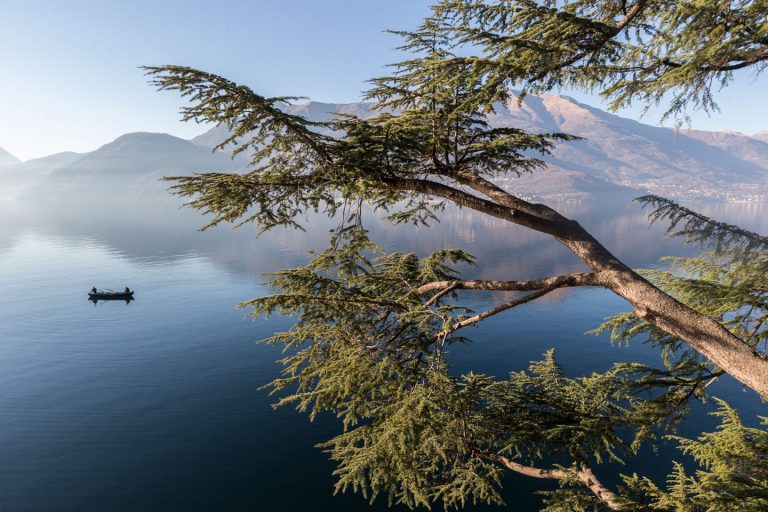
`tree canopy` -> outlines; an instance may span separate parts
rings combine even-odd
[[[765,430],[745,428],[733,409],[721,403],[722,428],[697,440],[679,439],[680,447],[702,466],[692,476],[679,464],[664,489],[641,475],[625,476],[621,488],[608,489],[597,476],[603,463],[621,460],[676,427],[692,399],[705,397],[707,386],[725,372],[763,396],[768,396],[768,361],[758,345],[766,339],[768,238],[708,218],[657,196],[641,198],[655,221],[668,222],[673,233],[710,248],[702,257],[674,260],[672,271],[632,271],[580,225],[546,205],[533,203],[496,184],[499,177],[546,171],[539,156],[574,137],[560,133],[534,134],[515,128],[490,128],[484,118],[514,85],[534,93],[565,85],[599,90],[618,107],[632,100],[667,103],[669,114],[684,115],[686,108],[713,108],[711,86],[727,84],[735,70],[747,67],[760,72],[768,58],[765,2],[685,1],[442,1],[415,31],[400,32],[409,58],[397,64],[390,76],[373,79],[368,97],[377,101],[378,115],[365,119],[345,114],[321,123],[286,113],[284,106],[297,98],[268,98],[219,76],[180,66],[147,67],[154,86],[177,91],[190,100],[183,119],[226,124],[232,134],[218,146],[251,156],[251,168],[243,174],[214,173],[172,178],[175,192],[188,198],[191,206],[214,216],[208,227],[224,222],[253,222],[263,229],[298,227],[307,211],[339,219],[327,250],[316,254],[306,266],[282,270],[270,276],[274,293],[245,303],[256,316],[278,314],[293,317],[294,326],[266,340],[286,347],[283,376],[268,386],[286,403],[313,416],[327,410],[340,418],[344,431],[323,445],[337,465],[338,490],[352,490],[416,508],[439,502],[450,508],[475,503],[501,503],[500,480],[503,470],[562,482],[559,489],[547,494],[545,510],[764,510],[768,500],[763,475],[768,449]],[[628,300],[633,310],[602,325],[616,337],[646,336],[664,355],[664,367],[618,363],[606,372],[567,379],[551,350],[526,370],[498,379],[475,373],[455,375],[445,357],[446,347],[465,341],[466,328],[564,287],[603,287]],[[524,280],[464,280],[455,265],[476,262],[469,253],[449,247],[428,255],[386,252],[370,240],[362,218],[365,207],[393,222],[429,223],[448,203],[468,208],[551,236],[581,258],[591,271]],[[521,293],[479,314],[464,306],[462,299],[477,290]]]

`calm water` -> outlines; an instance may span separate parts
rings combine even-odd
[[[256,389],[277,375],[279,350],[254,341],[288,325],[281,319],[253,322],[233,305],[267,291],[260,284],[264,272],[305,262],[307,249],[324,247],[330,223],[313,220],[307,232],[278,232],[255,240],[252,228],[195,232],[202,218],[173,204],[121,204],[105,209],[93,204],[85,213],[72,207],[5,202],[0,207],[0,510],[280,510],[365,510],[368,505],[357,495],[332,496],[332,465],[314,445],[339,431],[335,421],[326,417],[312,423],[291,409],[272,410],[270,398]],[[607,368],[615,360],[638,360],[658,364],[658,355],[637,341],[629,347],[612,347],[607,338],[581,335],[608,315],[626,309],[622,301],[608,292],[586,289],[563,292],[492,319],[470,332],[475,344],[455,349],[451,356],[458,370],[471,368],[498,376],[523,367],[553,346],[563,366],[572,374]],[[579,261],[549,239],[467,212],[448,212],[443,222],[428,230],[385,226],[371,219],[367,223],[377,241],[387,249],[425,253],[443,246],[459,246],[477,255],[480,265],[466,273],[467,277],[528,278],[583,269]],[[632,266],[653,266],[660,255],[689,253],[678,241],[662,240],[660,229],[649,229],[638,208],[565,206],[563,212],[578,219]],[[751,205],[703,205],[707,214],[767,232],[768,207]],[[739,408],[750,422],[767,411],[754,396],[729,379],[721,379],[711,389]],[[530,495],[542,482],[510,476],[504,486],[515,511],[536,510],[537,499]],[[670,448],[662,448],[661,455],[643,454],[623,469],[661,476],[669,470]],[[136,290],[136,301],[92,304],[85,293],[93,286],[120,289],[126,285]],[[710,428],[714,423],[701,406],[686,428]],[[483,309],[494,297],[477,294],[472,305]],[[382,502],[372,508],[386,510]]]

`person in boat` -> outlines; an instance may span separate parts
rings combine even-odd
[[[97,290],[95,286],[91,289],[91,293],[95,294],[96,292],[97,294]]]
[[[126,286],[124,292],[124,293],[128,294],[130,293],[130,289]]]

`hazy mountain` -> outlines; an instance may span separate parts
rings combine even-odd
[[[90,192],[120,196],[163,192],[169,185],[159,180],[164,176],[187,175],[204,171],[235,171],[243,165],[241,160],[234,161],[222,153],[213,154],[210,150],[183,139],[166,134],[137,132],[124,135],[94,151],[85,154],[52,170],[40,186],[47,189]]]
[[[545,95],[540,96],[528,95],[520,106],[515,97],[505,104],[496,104],[496,112],[487,117],[491,126],[511,126],[538,132],[564,132],[579,136],[585,140],[561,143],[546,160],[549,168],[531,175],[507,179],[505,186],[519,194],[544,199],[583,199],[591,195],[616,194],[637,194],[643,191],[681,199],[743,199],[768,198],[768,133],[762,141],[759,134],[753,137],[727,132],[709,132],[697,130],[680,130],[648,125],[608,113],[581,103],[567,96]],[[311,102],[288,107],[287,111],[318,121],[329,119],[333,113],[348,113],[366,117],[374,114],[369,103],[334,104]],[[195,143],[211,147],[227,136],[226,128],[219,126],[194,139]]]
[[[149,174],[157,171],[186,173],[205,170],[228,169],[233,167],[231,159],[222,155],[215,154],[186,140],[162,133],[152,133],[138,132],[124,135],[90,153],[85,154],[74,162],[56,169],[52,174],[58,177],[70,175],[74,176],[115,175],[127,174],[135,176]]]
[[[702,141],[711,146],[716,147],[730,154],[743,161],[754,164],[764,170],[768,171],[768,133],[765,134],[765,140],[761,140],[759,135],[751,137],[735,132],[713,132],[697,130],[682,130],[679,132],[685,136]]]
[[[528,95],[521,106],[514,97],[505,104],[498,104],[488,120],[493,127],[511,126],[538,132],[566,132],[584,139],[559,144],[546,160],[548,167],[530,175],[506,178],[501,184],[521,196],[546,201],[586,199],[593,196],[629,197],[649,192],[680,199],[700,199],[709,198],[739,200],[768,199],[768,133],[756,134],[751,137],[736,133],[672,129],[648,125],[607,113],[564,96],[547,95],[539,96]],[[0,169],[0,195],[6,195],[21,183],[28,187],[72,193],[76,191],[110,197],[166,194],[167,183],[158,181],[164,176],[192,174],[196,172],[243,170],[247,161],[245,155],[232,160],[226,151],[212,152],[212,148],[228,136],[225,126],[216,126],[190,141],[160,133],[128,133],[88,154],[62,153],[22,163],[0,149],[0,162],[10,162]],[[328,120],[338,113],[368,117],[376,114],[369,102],[338,104],[310,102],[286,107],[286,111],[316,121]]]
[[[286,106],[285,111],[293,115],[298,115],[317,122],[332,120],[335,115],[340,114],[354,115],[363,118],[369,117],[376,114],[371,110],[372,104],[364,102],[350,103],[336,103],[309,102],[298,104]],[[225,125],[217,125],[204,133],[191,139],[192,142],[203,147],[212,149],[228,137],[229,132]]]
[[[9,165],[16,164],[20,162],[20,160],[2,148],[0,148],[0,167],[4,167]]]
[[[45,176],[56,169],[73,163],[83,156],[85,153],[66,152],[62,152],[44,157],[21,162],[5,167],[0,175],[6,177],[13,175],[20,178]]]
[[[56,169],[74,162],[84,155],[82,153],[68,152],[63,152],[44,157],[17,163],[0,168],[0,199],[4,199],[16,197],[25,190],[39,185],[47,180],[50,173]]]
[[[746,198],[759,194],[768,199],[768,145],[758,140],[721,132],[685,131],[647,125],[611,114],[578,102],[566,96],[545,95],[540,97],[529,95],[521,107],[514,98],[506,105],[497,105],[497,112],[488,119],[493,126],[516,126],[539,132],[564,132],[583,137],[584,140],[559,144],[547,160],[554,167],[580,172],[609,182],[681,199],[700,198]]]

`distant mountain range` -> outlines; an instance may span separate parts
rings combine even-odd
[[[498,104],[488,119],[491,126],[512,126],[540,133],[562,131],[585,139],[559,144],[550,156],[544,157],[549,167],[531,175],[505,178],[502,185],[522,196],[543,201],[578,200],[609,196],[635,196],[649,192],[677,199],[711,199],[737,201],[768,201],[768,131],[749,136],[736,133],[664,128],[645,124],[610,114],[565,96],[528,96],[520,107],[514,97],[506,104]],[[189,141],[161,133],[135,133],[124,135],[88,154],[62,153],[22,163],[0,148],[0,189],[46,189],[136,195],[155,194],[164,190],[167,184],[157,184],[162,176],[191,174],[196,172],[243,170],[246,164],[245,157],[233,159],[224,151],[212,152],[212,148],[228,136],[225,126],[216,126]],[[287,107],[287,111],[314,120],[326,120],[339,113],[368,117],[375,114],[370,103],[333,104],[310,102]]]
[[[206,171],[231,171],[241,169],[245,162],[241,159],[234,160],[221,152],[214,153],[209,149],[180,138],[162,133],[137,132],[123,135],[91,152],[85,153],[61,153],[0,168],[0,187],[6,188],[21,196],[49,192],[79,194],[97,194],[107,197],[133,197],[164,194],[169,184],[159,181],[163,176],[186,175]]]
[[[19,163],[21,161],[11,154],[4,150],[5,149],[0,148],[0,167],[2,167]]]
[[[549,167],[531,175],[505,178],[503,185],[521,195],[538,200],[577,200],[606,195],[636,196],[648,192],[678,199],[768,200],[768,131],[751,137],[731,132],[711,132],[685,129],[679,130],[648,125],[608,113],[581,103],[567,96],[547,95],[538,96],[528,95],[520,107],[515,96],[506,104],[497,104],[488,119],[490,125],[496,127],[516,127],[539,133],[565,132],[585,139],[558,144],[550,156],[543,157]],[[364,118],[375,114],[370,103],[335,104],[311,102],[288,107],[287,111],[317,121],[330,119],[335,113],[353,114]],[[197,144],[211,148],[228,136],[226,127],[218,126],[191,140]]]

